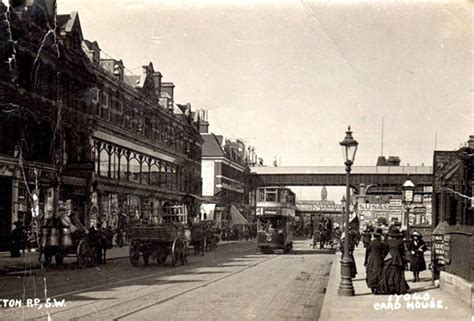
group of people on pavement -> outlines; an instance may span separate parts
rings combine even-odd
[[[409,262],[409,268],[413,273],[414,277],[413,282],[420,282],[419,272],[426,270],[426,263],[424,257],[424,253],[427,249],[426,244],[419,232],[413,232],[409,240],[404,243],[403,235],[395,224],[389,228],[388,232],[384,235],[382,228],[378,228],[373,232],[371,232],[371,237],[367,244],[364,265],[366,268],[366,282],[373,294],[405,294],[409,290],[409,286],[405,278],[405,273]]]

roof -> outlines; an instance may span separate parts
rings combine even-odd
[[[224,152],[218,140],[217,136],[211,133],[212,134],[201,134],[202,139],[203,138],[204,142],[202,146],[202,156],[205,157],[218,156],[216,157],[225,156]]]
[[[126,83],[134,88],[138,85],[139,82],[141,77],[136,75],[126,75],[125,74],[124,79]]]

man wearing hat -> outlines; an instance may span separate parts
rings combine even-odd
[[[381,240],[382,234],[382,228],[377,228],[373,235],[374,239],[368,243],[366,251],[364,266],[366,267],[366,281],[367,285],[371,290],[373,294],[378,294],[378,285],[381,279],[384,263],[384,258],[387,252],[387,247],[385,243]]]
[[[388,238],[387,244],[388,252],[384,258],[384,266],[382,274],[382,278],[379,284],[380,293],[385,294],[406,294],[409,288],[404,276],[405,268],[404,256],[405,250],[404,244],[402,240],[402,234],[397,226],[393,225],[389,229],[387,234]]]
[[[15,229],[11,232],[10,243],[10,253],[11,257],[19,257],[20,255],[20,250],[24,250],[25,249],[26,233],[22,222],[18,220],[14,223],[15,227]]]
[[[408,248],[411,254],[410,259],[410,271],[412,271],[414,276],[414,282],[419,282],[420,280],[419,275],[420,271],[426,270],[426,263],[424,257],[424,253],[427,249],[426,244],[422,238],[422,235],[416,231],[411,234],[411,241],[409,244]]]

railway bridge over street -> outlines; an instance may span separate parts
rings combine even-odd
[[[410,178],[416,186],[415,193],[420,194],[430,194],[433,181],[433,169],[429,166],[353,166],[351,171],[350,182],[350,186],[355,190],[356,194],[365,194],[365,192],[372,194],[401,194],[401,186],[406,179]],[[278,167],[263,166],[251,168],[251,183],[253,188],[268,186],[345,186],[346,182],[346,174],[344,166],[304,166]]]

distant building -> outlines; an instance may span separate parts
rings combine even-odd
[[[246,150],[245,144],[240,140],[232,141],[226,139],[221,135],[217,135],[213,133],[209,133],[209,125],[207,121],[207,111],[202,111],[201,120],[201,135],[204,141],[202,149],[201,171],[203,184],[202,195],[211,205],[206,205],[209,212],[213,211],[213,218],[218,224],[222,226],[231,220],[231,208],[233,207],[250,219],[253,210],[250,205],[249,188],[249,174],[250,170],[248,165],[249,157]],[[209,218],[209,213],[204,213],[206,218]]]
[[[400,166],[400,162],[401,162],[400,158],[397,156],[389,156],[388,159],[384,156],[379,156],[377,160],[376,166]]]

